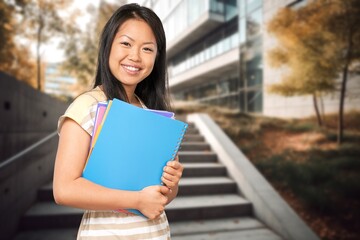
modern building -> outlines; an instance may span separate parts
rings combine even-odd
[[[314,115],[314,108],[311,96],[297,97],[283,97],[269,93],[266,88],[271,84],[279,81],[284,72],[280,70],[271,68],[266,61],[266,52],[275,46],[276,42],[266,31],[266,24],[280,8],[285,7],[297,8],[306,5],[308,0],[191,0],[141,0],[136,2],[153,9],[159,16],[163,22],[167,38],[167,48],[169,84],[175,99],[179,100],[190,101],[222,106],[242,111],[286,118],[291,117],[302,117]],[[360,85],[359,76],[355,76],[348,82],[347,95],[345,106],[347,110],[360,108]],[[326,113],[338,111],[339,99],[338,94],[323,97],[323,105]]]
[[[75,94],[74,90],[77,83],[76,79],[72,77],[69,75],[64,74],[60,69],[60,65],[56,63],[49,63],[46,65],[45,74],[45,85],[44,89],[45,93],[47,93],[51,95],[64,97],[67,98],[73,98]]]

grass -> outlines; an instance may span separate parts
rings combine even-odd
[[[360,152],[354,145],[353,147],[345,149],[326,151],[314,149],[307,153],[307,161],[299,163],[291,160],[297,158],[297,154],[304,154],[302,153],[292,152],[286,151],[279,155],[274,155],[255,164],[262,173],[271,181],[288,188],[306,204],[306,206],[320,214],[331,214],[339,218],[344,214],[344,210],[339,205],[348,202],[348,198],[360,198],[360,178],[358,174],[360,171],[360,162],[358,159]]]
[[[345,115],[345,122],[346,130],[344,136],[344,144],[336,146],[337,115],[326,115],[325,120],[325,127],[318,127],[315,118],[287,120],[250,115],[224,109],[202,105],[176,106],[175,111],[179,114],[198,112],[207,112],[277,190],[317,233],[323,239],[360,239],[360,218],[359,213],[360,201],[360,127],[358,123],[360,118],[360,112],[350,112]]]

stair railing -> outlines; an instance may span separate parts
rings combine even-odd
[[[12,239],[17,230],[19,221],[28,208],[36,201],[37,194],[37,190],[46,183],[50,181],[53,175],[53,170],[57,144],[58,142],[57,132],[55,131],[23,150],[11,157],[0,163],[0,223],[0,231],[2,234],[2,239]]]

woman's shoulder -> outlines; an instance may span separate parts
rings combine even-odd
[[[106,101],[106,97],[104,93],[99,88],[95,88],[91,90],[83,93],[74,99],[65,112],[64,115],[60,116],[58,123],[58,131],[61,127],[65,119],[65,118],[69,118],[75,121],[87,131],[91,134],[92,121],[96,113],[97,106],[98,102]]]
[[[77,97],[74,99],[73,103],[83,103],[87,105],[91,105],[94,103],[105,101],[106,101],[106,96],[104,92],[98,87],[95,87],[95,88],[85,92],[81,94]]]

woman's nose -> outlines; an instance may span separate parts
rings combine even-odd
[[[128,58],[133,61],[136,61],[137,62],[141,60],[140,56],[140,52],[139,51],[141,50],[134,48],[132,48],[129,53],[129,54]]]

